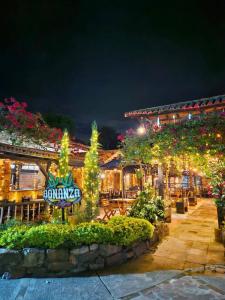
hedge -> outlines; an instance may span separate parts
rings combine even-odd
[[[95,222],[91,223],[83,223],[75,226],[59,224],[48,224],[33,226],[28,226],[24,225],[18,226],[14,226],[0,232],[0,247],[3,247],[11,249],[20,249],[29,247],[33,247],[46,249],[49,248],[53,249],[58,248],[70,248],[82,245],[89,245],[94,243],[103,244],[112,244],[124,246],[130,245],[136,241],[141,240],[145,240],[151,238],[154,230],[154,226],[144,219],[136,219],[136,218],[117,216],[119,217],[112,217],[107,224],[103,224]]]

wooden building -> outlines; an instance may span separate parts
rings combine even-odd
[[[125,114],[125,118],[134,118],[140,120],[147,121],[153,123],[161,124],[166,123],[175,123],[183,119],[191,119],[193,115],[197,115],[199,114],[206,113],[205,114],[218,111],[225,111],[225,95],[221,95],[213,97],[204,98],[171,104],[158,106],[127,112]]]
[[[57,175],[58,152],[55,148],[47,147],[45,149],[34,145],[30,145],[16,146],[4,141],[0,143],[0,201],[6,199],[10,201],[20,202],[24,199],[43,199],[43,192],[48,174],[49,170],[53,175]],[[101,191],[104,192],[122,191],[122,185],[121,168],[119,164],[114,168],[107,168],[106,165],[114,160],[115,158],[120,156],[120,152],[117,150],[101,150],[100,148],[99,153],[101,172]],[[89,147],[85,145],[72,141],[70,144],[70,151],[69,164],[76,184],[82,189],[83,187],[84,157]]]
[[[48,173],[50,170],[52,173],[56,172],[58,160],[58,152],[53,147],[43,148],[34,145],[20,146],[12,145],[3,140],[0,144],[0,200],[9,199],[7,200],[19,202],[24,198],[28,198],[35,199],[42,198],[43,191]],[[70,164],[72,168],[78,168],[83,165],[83,161],[79,154],[87,152],[88,146],[72,142],[71,147]]]
[[[166,123],[177,123],[183,120],[190,120],[194,116],[202,114],[209,114],[215,112],[225,112],[225,95],[218,96],[193,100],[165,105],[158,106],[126,112],[125,114],[125,118],[133,118],[142,124],[150,124],[150,126],[157,125],[159,126]],[[207,185],[207,179],[203,177],[192,169],[192,175],[183,173],[179,174],[172,169],[170,171],[169,180],[168,184],[170,193],[174,194],[184,188],[190,186],[190,177],[194,185],[198,194],[200,193],[204,193],[204,188],[202,187]],[[157,186],[161,195],[164,196],[165,189],[163,191],[163,186],[165,187],[165,174],[158,163],[158,169],[155,173],[154,180],[152,183],[153,186]]]

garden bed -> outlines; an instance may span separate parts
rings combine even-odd
[[[76,246],[68,248],[46,249],[30,247],[19,249],[14,249],[0,248],[0,273],[1,275],[7,272],[13,277],[35,276],[36,277],[61,276],[67,276],[77,274],[86,271],[103,269],[112,266],[119,265],[127,261],[138,257],[152,248],[166,235],[168,234],[168,225],[160,222],[155,228],[154,232],[147,238],[143,236],[136,241],[125,243],[121,236],[121,242],[116,244],[104,243],[92,243],[90,238],[90,244]],[[117,218],[114,222],[121,222],[121,220]]]

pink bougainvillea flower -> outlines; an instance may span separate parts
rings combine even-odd
[[[35,127],[34,124],[27,124],[27,128],[31,129]]]
[[[157,132],[161,129],[159,125],[158,124],[154,124],[153,127],[153,131],[156,132]]]
[[[126,133],[128,135],[133,135],[134,134],[134,130],[131,128],[127,130]]]
[[[22,102],[21,104],[23,108],[27,108],[27,106],[28,106],[26,102]]]
[[[126,137],[122,134],[121,134],[117,136],[117,140],[120,140],[118,141],[123,142],[125,138]]]
[[[14,97],[10,97],[9,100],[10,101],[13,103],[17,102],[15,98]]]
[[[5,130],[10,130],[10,134],[13,130],[13,132],[18,133],[18,137],[23,136],[27,137],[27,139],[35,142],[40,143],[40,141],[54,143],[55,147],[57,147],[57,143],[61,140],[63,134],[61,129],[55,128],[50,128],[44,121],[40,113],[32,113],[26,110],[27,106],[27,102],[20,102],[13,98],[8,98],[3,100],[5,101],[0,102],[0,108],[4,108],[0,117],[3,124]]]

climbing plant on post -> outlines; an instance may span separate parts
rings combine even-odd
[[[98,136],[99,136],[96,122],[92,122],[92,132],[89,151],[86,153],[84,163],[84,179],[83,194],[84,206],[85,216],[88,222],[89,221],[96,217],[98,211],[97,207],[97,203],[99,199],[99,186],[100,182],[99,173],[99,167],[98,146],[99,148],[98,140]]]
[[[60,151],[59,158],[59,167],[58,176],[61,178],[65,178],[69,173],[69,136],[67,130],[65,130],[61,141]],[[63,207],[62,210],[62,222],[65,222],[65,211]]]

